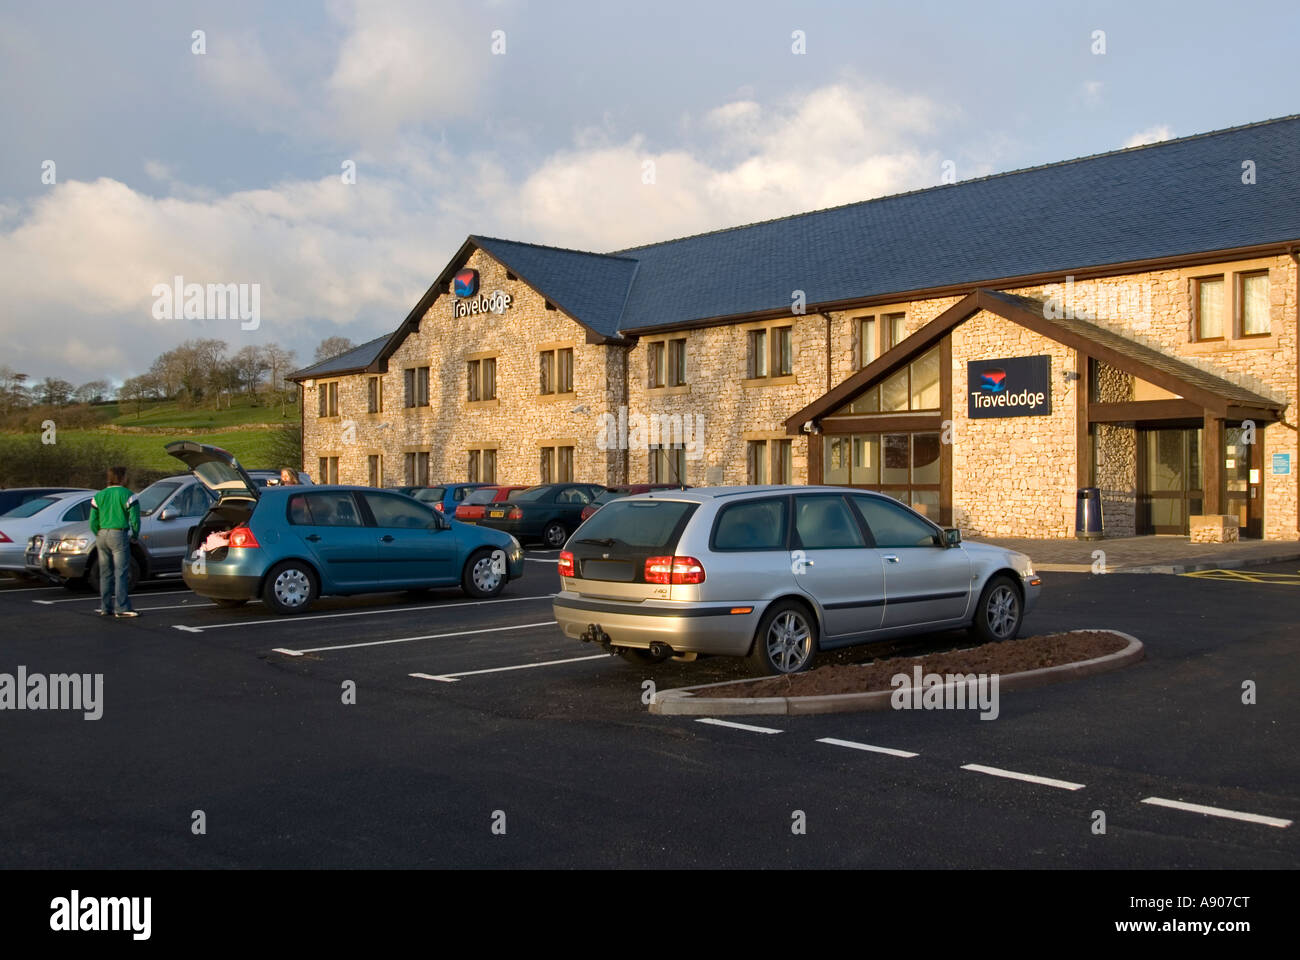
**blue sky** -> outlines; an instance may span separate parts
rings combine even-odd
[[[690,3],[442,2],[331,0],[325,3],[3,3],[0,22],[0,285],[6,290],[4,363],[39,377],[118,379],[141,371],[161,349],[193,336],[220,336],[232,345],[280,341],[306,362],[319,339],[336,332],[360,341],[392,330],[470,232],[602,251],[937,184],[948,161],[961,179],[1296,113],[1300,14],[1292,4],[1264,3],[1236,9],[1204,3]],[[179,274],[192,283],[260,283],[263,323],[253,332],[230,320],[155,320],[152,287]],[[356,162],[356,184],[341,183],[343,162]],[[56,183],[42,183],[42,163],[55,162]],[[791,52],[795,30],[804,31],[806,54]],[[204,30],[205,54],[192,52],[194,30]],[[505,32],[505,54],[491,52],[497,30]],[[1105,54],[1093,53],[1096,30],[1104,31]]]

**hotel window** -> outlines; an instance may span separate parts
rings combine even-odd
[[[861,317],[858,322],[859,344],[859,367],[865,367],[879,356],[879,346],[877,322],[875,317]]]
[[[339,482],[338,477],[338,457],[321,457],[318,461],[318,482],[322,484],[336,484]]]
[[[668,386],[679,386],[686,384],[686,346],[687,342],[685,338],[668,340]]]
[[[648,366],[648,387],[653,388],[680,386],[686,384],[686,338],[678,338],[665,341],[658,341],[648,344],[647,360]]]
[[[429,486],[429,452],[407,452],[404,457],[405,463],[405,486]]]
[[[328,383],[321,383],[318,387],[319,409],[319,417],[338,417],[338,381],[332,381]]]
[[[468,393],[467,398],[469,402],[492,400],[496,398],[495,387],[495,357],[487,357],[468,361],[467,368]]]
[[[766,441],[760,440],[756,441],[748,441],[746,445],[747,467],[747,484],[760,485],[768,483],[768,465],[767,458],[768,446]]]
[[[792,343],[792,327],[786,326],[773,329],[773,376],[788,376],[793,374]]]
[[[496,483],[496,449],[471,449],[468,453],[468,482]]]
[[[768,377],[768,363],[767,330],[755,330],[749,332],[748,341],[747,375],[749,379]]]
[[[884,314],[883,319],[889,339],[888,348],[894,347],[904,339],[905,313]]]
[[[939,516],[941,443],[939,432],[894,432],[847,435],[825,435],[823,441],[823,481],[829,483],[866,487],[881,491],[910,506],[938,523]]]
[[[1194,281],[1195,290],[1194,305],[1194,322],[1195,340],[1200,341],[1224,340],[1225,314],[1225,280],[1221,277],[1201,278]]]
[[[774,440],[773,444],[772,483],[779,484],[791,484],[793,480],[792,457],[792,440]]]
[[[682,484],[686,483],[686,451],[684,445],[676,445],[650,446],[649,451],[649,483],[661,483]]]
[[[539,470],[541,483],[566,482],[573,480],[574,446],[547,446],[541,448]]]
[[[1268,271],[1237,274],[1238,336],[1243,337],[1267,336],[1271,331],[1269,308],[1269,278]]]
[[[849,404],[835,411],[834,415],[939,410],[941,403],[940,368],[941,364],[939,348],[935,347],[880,383],[866,391]]]
[[[382,378],[376,376],[368,378],[367,383],[367,392],[368,412],[374,414],[382,412]]]
[[[416,368],[405,368],[404,373],[404,404],[405,408],[425,407],[429,406],[429,366]]]
[[[540,351],[540,393],[544,395],[569,393],[573,391],[573,348],[563,348]]]
[[[368,485],[372,487],[382,487],[382,455],[373,454],[368,456]]]
[[[662,341],[649,343],[647,356],[648,362],[648,385],[651,389],[666,386],[666,343]]]

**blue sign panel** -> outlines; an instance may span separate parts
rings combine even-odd
[[[968,416],[974,419],[1051,415],[1051,358],[1045,355],[968,362]]]

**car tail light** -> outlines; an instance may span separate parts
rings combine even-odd
[[[521,508],[517,506],[513,506],[507,513],[507,519],[514,520],[519,520],[523,519],[523,512]]]
[[[434,508],[439,512],[444,512],[444,507],[443,502],[439,501],[434,503]]]
[[[243,526],[234,528],[230,533],[229,538],[229,546],[233,548],[260,548],[260,545],[250,528]]]
[[[575,573],[574,556],[572,552],[564,551],[560,555],[558,565],[558,572],[561,577],[575,577]]]
[[[10,538],[1,531],[0,532],[0,543],[9,543],[13,542]]]
[[[647,583],[682,585],[703,583],[705,579],[705,571],[699,560],[688,556],[662,556],[646,558],[645,566],[645,579]]]

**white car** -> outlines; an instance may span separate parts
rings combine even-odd
[[[44,536],[49,530],[68,522],[88,520],[94,490],[52,493],[26,501],[0,517],[0,572],[25,573],[26,556],[31,538]],[[39,550],[40,542],[34,545]]]

